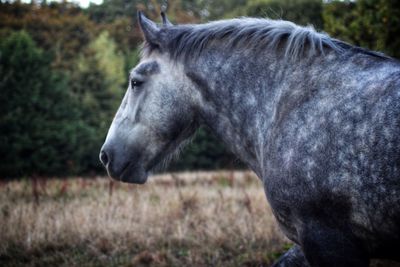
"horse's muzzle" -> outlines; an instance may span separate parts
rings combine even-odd
[[[99,159],[105,167],[107,171],[109,176],[114,179],[120,181],[130,183],[142,184],[146,182],[148,174],[141,166],[138,162],[129,161],[130,157],[126,155],[119,155],[121,160],[118,160],[115,151],[105,145],[103,145],[99,155]]]

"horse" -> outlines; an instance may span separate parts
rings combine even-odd
[[[295,244],[275,262],[274,266],[368,266],[371,258],[400,259],[398,251],[400,244],[400,62],[386,55],[354,46],[314,30],[311,26],[303,27],[287,21],[256,18],[242,18],[216,21],[203,24],[173,25],[162,12],[162,23],[157,24],[138,12],[138,20],[144,40],[140,62],[129,74],[129,86],[110,127],[99,157],[111,177],[122,182],[143,184],[152,170],[169,158],[185,144],[200,126],[205,125],[240,159],[257,174],[263,183],[266,196],[281,230]]]

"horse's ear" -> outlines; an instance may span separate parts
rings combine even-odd
[[[164,27],[173,26],[173,25],[168,19],[164,11],[161,11],[161,15],[163,24]]]
[[[144,36],[146,42],[150,44],[160,46],[161,44],[160,28],[157,25],[157,24],[152,21],[144,16],[141,11],[138,11],[137,15],[139,23],[139,25]]]

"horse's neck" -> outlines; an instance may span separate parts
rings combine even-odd
[[[227,56],[220,56],[210,53],[208,57],[198,60],[188,68],[188,75],[198,86],[202,99],[200,107],[200,115],[204,123],[218,136],[225,142],[232,152],[253,169],[259,177],[263,177],[265,158],[265,149],[267,145],[270,127],[277,115],[277,106],[282,95],[287,90],[293,90],[289,86],[296,85],[296,79],[302,79],[301,74],[305,67],[309,73],[313,67],[309,62],[296,65],[280,59],[274,55],[265,54],[255,59],[251,59],[242,54],[235,54]],[[320,67],[315,66],[316,74]]]
[[[273,106],[271,105],[276,93],[273,89],[274,85],[271,79],[272,75],[268,70],[268,65],[259,65],[259,62],[246,59],[240,54],[235,54],[227,56],[210,53],[205,57],[199,59],[188,67],[188,76],[196,83],[202,97],[200,108],[200,116],[203,121],[219,138],[223,140],[230,150],[243,161],[247,164],[261,177],[262,164],[264,154],[265,136],[270,122],[270,115],[273,111]],[[275,71],[279,71],[277,67]]]
[[[267,147],[275,141],[272,132],[281,120],[297,109],[302,103],[306,103],[314,95],[329,96],[332,90],[345,92],[361,90],[372,80],[383,81],[398,71],[399,65],[392,62],[385,65],[379,57],[362,53],[347,51],[345,55],[340,55],[332,50],[325,53],[297,59],[285,59],[281,57],[275,51],[267,51],[256,57],[245,53],[221,54],[212,51],[187,66],[189,76],[195,83],[202,97],[199,108],[201,118],[227,145],[237,156],[255,171],[260,178],[265,178],[264,171],[267,164],[266,151]]]

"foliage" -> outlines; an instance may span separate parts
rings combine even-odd
[[[322,10],[322,0],[255,0],[246,1],[245,5],[238,7],[229,15],[232,16],[240,16],[247,15],[245,16],[268,17],[274,19],[283,19],[291,21],[301,25],[307,25],[311,24],[319,29],[323,29]]]
[[[102,5],[90,4],[89,8],[85,11],[89,16],[90,18],[98,23],[111,23],[116,20],[126,18],[131,18],[135,15],[136,11],[136,6],[139,1],[133,0],[104,0]]]
[[[373,50],[377,50],[385,52],[394,57],[400,58],[400,37],[400,2],[389,0],[359,0],[356,2],[341,2],[335,1],[325,5],[323,16],[324,16],[325,26],[326,31],[339,38],[359,46],[366,47]]]
[[[227,168],[243,168],[243,164],[233,155],[225,149],[225,147],[215,136],[211,134],[207,128],[200,128],[196,134],[193,141],[182,153],[179,160],[171,165],[170,170],[180,170],[184,169],[195,170],[201,169],[203,170]]]
[[[79,8],[68,2],[56,3],[53,2],[48,5],[37,6],[34,4],[23,4],[19,1],[12,3],[0,3],[0,38],[7,36],[11,31],[25,30],[30,34],[33,39],[44,51],[50,51],[53,55],[52,66],[64,70],[69,70],[76,54],[80,53],[95,35],[97,35],[97,29],[94,23],[89,20],[89,18],[82,13]]]
[[[93,62],[103,76],[105,80],[108,84],[108,89],[110,94],[116,96],[117,98],[121,96],[121,87],[125,83],[124,64],[124,59],[121,53],[117,51],[115,42],[110,38],[108,32],[102,32],[91,44],[90,42],[88,49],[93,52],[91,58],[87,59],[80,59],[81,70],[84,71],[90,68],[90,63]]]
[[[237,0],[233,1],[229,0],[223,0],[217,1],[209,0],[200,1],[203,3],[203,11],[199,14],[201,14],[203,19],[206,20],[214,20],[222,18],[226,18],[234,16],[232,13],[238,8],[246,6],[246,0]],[[241,14],[239,14],[239,16],[243,16],[247,14],[245,13]]]
[[[84,126],[79,120],[79,108],[73,104],[72,99],[65,87],[65,80],[50,71],[48,58],[41,50],[37,48],[27,32],[17,32],[12,34],[1,43],[0,52],[0,111],[0,153],[2,157],[0,164],[0,171],[1,175],[53,174],[65,172],[74,172],[79,161],[75,160],[79,157],[79,140],[81,136],[86,134]]]
[[[108,32],[102,32],[98,37],[89,44],[85,52],[79,56],[76,62],[76,68],[72,73],[70,82],[71,88],[82,111],[82,121],[93,130],[93,134],[85,145],[90,153],[86,159],[88,170],[99,170],[100,166],[97,155],[104,140],[109,126],[122,98],[125,86],[124,61],[122,54],[117,51],[115,42],[109,36]]]

